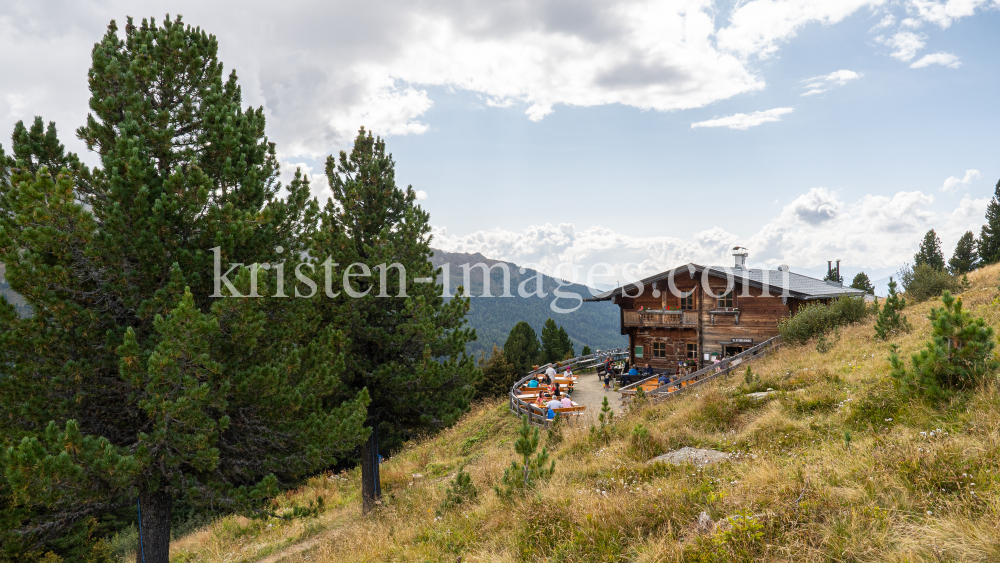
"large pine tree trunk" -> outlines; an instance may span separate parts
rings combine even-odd
[[[372,431],[362,448],[361,466],[362,470],[362,504],[363,512],[367,513],[376,507],[381,497],[381,488],[380,483],[377,422],[372,425]]]
[[[141,492],[139,498],[139,508],[141,515],[141,525],[140,544],[137,548],[136,559],[137,563],[169,563],[169,552],[172,500],[171,496],[164,492]]]

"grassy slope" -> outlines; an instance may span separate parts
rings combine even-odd
[[[567,429],[554,451],[557,474],[536,493],[512,504],[501,502],[491,490],[511,458],[515,422],[501,404],[480,404],[458,426],[420,443],[413,443],[384,466],[385,507],[375,516],[359,517],[358,471],[346,475],[346,480],[317,477],[306,486],[275,501],[281,506],[303,505],[322,494],[328,509],[319,516],[285,523],[226,518],[179,541],[173,549],[175,561],[278,561],[336,562],[349,561],[766,561],[1000,561],[1000,386],[993,385],[941,409],[898,400],[888,376],[889,343],[875,342],[870,324],[843,329],[833,350],[820,355],[814,345],[787,348],[753,366],[763,380],[747,387],[741,375],[718,381],[676,400],[628,414],[614,425],[607,443],[590,439],[586,430]],[[657,452],[687,445],[717,448],[737,454],[731,462],[707,468],[649,466],[644,461]],[[965,306],[1000,327],[1000,306],[993,305],[1000,266],[970,274],[973,288],[964,294]],[[448,477],[463,462],[481,492],[477,504],[435,517]],[[907,357],[929,337],[928,311],[939,299],[905,310],[915,330],[894,340]],[[724,524],[712,532],[698,532],[697,520],[702,510]],[[780,391],[763,402],[749,401],[744,393],[771,388]],[[640,423],[650,430],[649,440],[634,440],[633,429]],[[850,449],[845,442],[845,432],[851,432]]]

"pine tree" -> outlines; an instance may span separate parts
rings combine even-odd
[[[549,456],[546,448],[532,458],[537,449],[539,441],[539,431],[537,427],[532,428],[529,424],[527,415],[522,420],[522,424],[518,431],[518,438],[514,444],[515,452],[521,456],[521,462],[512,461],[511,466],[506,469],[499,486],[494,489],[501,498],[509,499],[520,492],[533,488],[540,482],[549,478],[554,472],[555,460],[549,461]]]
[[[850,287],[865,291],[866,293],[874,295],[874,288],[868,276],[862,271],[857,274],[852,281]]]
[[[564,350],[562,341],[559,332],[559,328],[552,318],[548,318],[544,324],[541,333],[541,340],[545,363],[553,363],[564,359]]]
[[[906,302],[897,291],[897,283],[890,277],[888,286],[889,290],[889,294],[885,302],[880,308],[877,302],[875,306],[876,312],[876,320],[874,326],[877,338],[881,340],[885,340],[895,334],[909,330],[909,323],[905,316],[899,313],[904,309]]]
[[[954,275],[962,275],[975,269],[979,266],[978,261],[977,244],[974,235],[971,231],[967,231],[959,240],[957,244],[953,255],[948,264],[950,272]]]
[[[536,334],[532,327],[526,321],[519,321],[511,330],[503,347],[506,357],[516,369],[519,376],[524,376],[531,370],[533,365],[541,363],[543,357],[541,347]]]
[[[351,336],[346,352],[345,386],[352,394],[366,389],[371,398],[365,425],[373,430],[361,450],[363,510],[374,509],[381,495],[378,459],[382,452],[392,451],[417,432],[451,425],[467,410],[480,375],[473,357],[466,355],[466,344],[476,338],[475,331],[465,326],[470,299],[457,297],[445,302],[436,284],[416,281],[436,279],[439,274],[431,263],[429,215],[416,204],[416,194],[410,185],[403,189],[396,186],[393,160],[383,141],[361,128],[351,151],[327,158],[326,171],[333,195],[321,214],[321,226],[309,254],[344,266],[343,288],[332,299],[318,298],[316,305],[324,325],[344,327]]]
[[[981,229],[978,252],[979,258],[983,265],[988,265],[1000,262],[1000,181],[998,181],[995,190],[994,196],[988,205],[985,217],[986,222]]]
[[[483,377],[476,386],[475,399],[494,398],[506,396],[520,377],[513,364],[508,361],[503,350],[494,344],[492,354],[488,357],[483,356],[478,363]]]
[[[890,360],[892,368],[891,373],[905,394],[924,396],[933,399],[945,398],[957,390],[973,388],[983,382],[987,375],[994,373],[1000,365],[994,355],[996,341],[992,327],[987,326],[983,318],[973,318],[967,311],[963,310],[961,298],[956,298],[946,291],[942,296],[942,308],[933,308],[929,316],[932,327],[932,339],[926,343],[925,349],[911,356],[912,368],[908,371],[896,352],[892,353]]]
[[[918,251],[914,256],[914,267],[925,264],[937,270],[944,270],[945,266],[945,261],[941,246],[941,242],[933,228],[925,234]]]
[[[559,326],[558,333],[559,350],[561,353],[561,359],[570,359],[576,356],[572,341],[563,326]]]
[[[589,345],[584,345],[581,351],[581,355],[583,356],[587,356],[592,354],[593,353]]]
[[[96,519],[124,508],[142,507],[142,549],[147,563],[167,563],[173,501],[222,510],[260,512],[277,489],[342,459],[363,441],[366,393],[344,394],[338,376],[343,369],[343,336],[332,327],[317,327],[314,309],[305,299],[213,299],[213,247],[224,261],[248,264],[301,255],[319,212],[305,180],[298,176],[281,200],[274,146],[265,139],[263,109],[242,109],[235,73],[224,82],[216,38],[176,21],[128,23],[122,40],[114,21],[93,51],[89,77],[92,113],[77,133],[101,158],[101,167],[90,171],[61,147],[53,125],[43,132],[39,118],[29,130],[19,123],[14,135],[14,161],[7,180],[0,179],[0,253],[10,285],[32,305],[34,316],[22,320],[0,302],[0,432],[13,447],[4,454],[0,496],[10,496],[0,511],[0,541],[9,552],[53,546],[70,561],[89,559],[79,549]],[[231,277],[236,290],[249,293],[251,272],[239,267]],[[256,286],[270,296],[276,282],[262,273]]]

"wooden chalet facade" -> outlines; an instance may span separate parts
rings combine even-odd
[[[825,301],[845,295],[864,295],[863,291],[790,272],[786,265],[775,270],[745,269],[746,250],[739,247],[733,251],[737,264],[731,268],[701,266],[691,263],[598,295],[586,301],[611,301],[621,308],[621,334],[629,336],[630,362],[640,367],[647,363],[657,371],[675,372],[707,365],[718,359],[738,353],[778,334],[777,325],[782,318],[795,314],[802,304],[813,301]]]

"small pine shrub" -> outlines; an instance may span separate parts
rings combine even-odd
[[[534,488],[540,481],[547,480],[554,472],[555,460],[549,461],[549,456],[546,448],[536,455],[539,439],[539,428],[531,428],[527,417],[523,417],[521,426],[518,431],[518,438],[515,442],[515,452],[521,456],[521,462],[512,461],[511,466],[506,469],[499,486],[495,487],[497,495],[505,499],[510,499],[520,492]]]
[[[802,306],[795,315],[781,320],[778,326],[779,332],[783,340],[791,343],[804,344],[814,337],[825,333],[837,327],[849,325],[864,320],[874,311],[865,303],[863,296],[848,296],[835,299],[828,304],[819,302]]]
[[[994,355],[996,341],[992,327],[987,326],[982,316],[974,319],[962,306],[962,300],[945,291],[942,297],[943,308],[933,308],[929,316],[932,326],[932,339],[926,343],[925,349],[911,356],[912,367],[908,370],[895,351],[890,355],[891,373],[903,394],[921,396],[933,399],[945,398],[957,390],[968,389],[978,386],[988,374],[994,373],[1000,365]]]
[[[445,511],[474,501],[478,496],[478,490],[473,483],[469,474],[464,471],[464,467],[460,467],[454,479],[451,481],[444,500],[440,504],[438,511],[439,516]]]
[[[911,326],[906,317],[899,312],[905,308],[906,302],[897,291],[897,284],[890,276],[889,287],[889,295],[881,309],[876,301],[874,308],[876,315],[875,327],[876,337],[880,340],[885,340],[897,334],[910,331]]]
[[[601,411],[598,416],[599,421],[602,429],[613,422],[614,417],[614,413],[609,403],[607,396],[603,398]]]
[[[590,435],[591,439],[603,443],[607,443],[610,439],[610,434],[607,427],[613,422],[614,417],[614,413],[609,403],[607,396],[603,398],[601,411],[598,415],[599,427],[590,426]]]
[[[760,377],[752,371],[751,367],[748,364],[744,373],[744,382],[747,387],[751,387],[752,386],[760,381]]]

